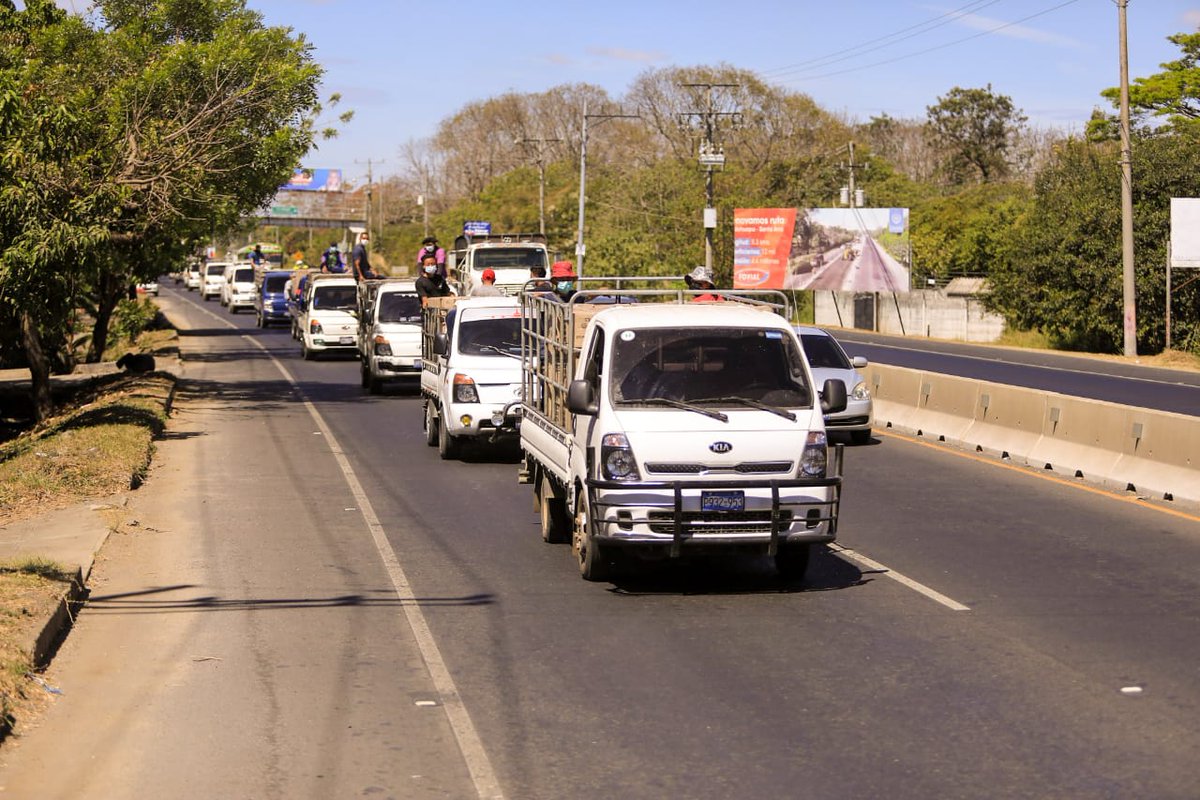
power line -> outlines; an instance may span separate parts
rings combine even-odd
[[[848,48],[844,48],[819,56],[789,65],[759,72],[760,76],[770,79],[797,71],[821,67],[856,57],[859,52],[879,43],[887,42],[884,46],[890,46],[946,25],[968,14],[979,11],[1001,0],[973,0],[966,5],[933,18]]]
[[[1066,1],[1016,20],[1008,22],[978,33],[922,50],[842,70],[811,75],[806,75],[795,78],[790,82],[806,81],[842,75],[869,69],[913,58],[935,52],[985,36],[993,34],[1006,29],[1053,12],[1077,2],[1079,0],[1066,0]]]

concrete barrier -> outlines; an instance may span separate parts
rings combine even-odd
[[[980,451],[1008,457],[1013,461],[1152,497],[1200,502],[1200,418],[982,381],[873,363],[865,370],[873,395],[876,426],[894,427]]]

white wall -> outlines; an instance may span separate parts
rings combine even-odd
[[[920,290],[907,293],[877,294],[878,305],[879,332],[887,334],[917,336],[975,342],[993,342],[999,339],[1004,329],[1003,318],[984,309],[979,299],[965,296],[946,296],[942,290]],[[815,324],[855,328],[854,301],[856,294],[851,292],[816,291],[815,296]]]

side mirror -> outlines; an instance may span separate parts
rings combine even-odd
[[[855,356],[851,358],[851,364],[854,369],[862,369],[868,366],[869,363],[867,358],[863,356]]]
[[[448,351],[448,340],[446,334],[442,333],[439,333],[434,335],[433,344],[433,352],[435,355],[442,356],[446,355]]]
[[[839,379],[829,379],[825,383],[820,395],[820,401],[821,409],[824,414],[838,413],[845,410],[847,406],[847,390],[844,382]]]
[[[569,411],[575,414],[587,416],[593,416],[599,413],[599,406],[595,396],[595,389],[588,380],[574,380],[569,384],[567,393],[566,404]]]

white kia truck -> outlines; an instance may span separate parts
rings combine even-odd
[[[302,302],[302,313],[299,326],[302,356],[307,360],[314,360],[317,356],[328,353],[338,353],[357,354],[357,321],[355,317],[357,298],[356,283],[352,276],[336,274],[315,274],[310,277]]]
[[[429,298],[424,309],[421,391],[424,398],[423,417],[427,444],[437,447],[443,459],[456,458],[464,441],[493,445],[516,444],[520,423],[522,369],[521,354],[521,307],[517,298],[501,297],[458,298]]]
[[[549,256],[545,235],[530,233],[500,234],[460,235],[455,240],[454,247],[448,255],[448,276],[459,285],[461,295],[468,296],[473,288],[479,285],[484,270],[491,269],[495,275],[495,285],[504,295],[516,296],[531,278],[531,269],[538,266],[544,269],[543,276],[550,273]]]
[[[566,304],[546,294],[523,294],[523,407],[519,442],[525,456],[519,479],[533,485],[544,540],[570,543],[584,580],[607,580],[618,557],[674,558],[691,553],[737,551],[768,554],[785,580],[803,579],[812,545],[835,541],[841,484],[841,445],[829,448],[822,416],[845,407],[847,389],[839,379],[817,388],[790,320],[788,298],[777,291],[722,292],[722,302],[694,302],[695,291],[623,290],[619,297],[600,291],[580,291]]]
[[[362,280],[358,285],[358,347],[361,364],[362,387],[372,394],[379,393],[387,382],[398,382],[419,386],[422,362],[421,351],[421,303],[412,280],[385,280]]]

